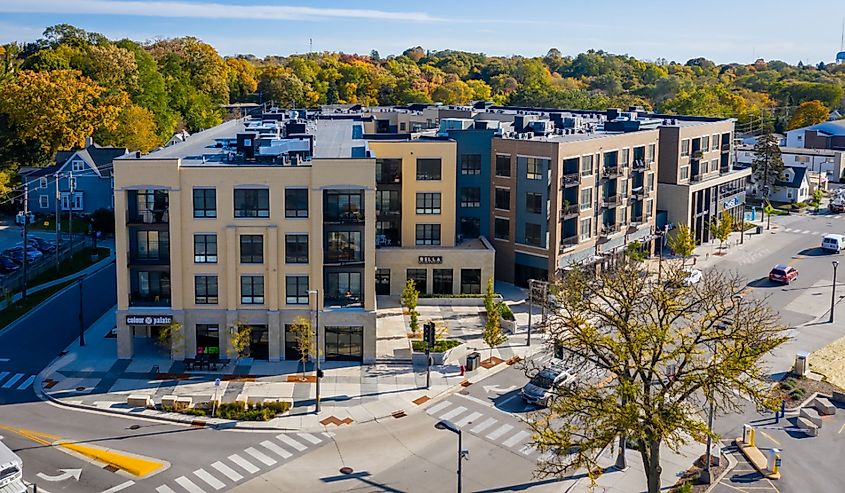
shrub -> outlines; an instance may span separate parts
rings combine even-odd
[[[497,305],[501,318],[507,320],[512,321],[516,321],[513,313],[509,306],[503,302],[499,302]]]
[[[799,400],[803,398],[805,396],[806,392],[804,389],[800,388],[796,388],[790,392],[790,398],[794,400]]]
[[[789,391],[793,390],[796,386],[797,382],[794,378],[790,377],[785,379],[780,383],[780,387],[785,390]]]
[[[291,406],[291,402],[282,401],[257,404],[253,406],[248,406],[242,402],[224,403],[219,406],[217,414],[220,418],[244,421],[267,421],[274,418],[276,415],[281,414],[289,410]]]
[[[179,411],[183,414],[195,416],[207,416],[208,412],[204,409],[196,408],[189,408]]]
[[[692,493],[692,483],[686,481],[678,487],[675,491],[678,493]]]
[[[444,352],[460,345],[461,341],[453,339],[444,339],[442,340],[436,340],[434,347],[430,350],[433,352]],[[424,341],[420,340],[412,341],[412,345],[413,351],[418,352],[425,352],[425,345]]]

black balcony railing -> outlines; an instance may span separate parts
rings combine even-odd
[[[602,169],[601,177],[605,179],[614,179],[620,176],[621,172],[621,169],[617,167],[606,167]]]
[[[612,224],[608,223],[609,224],[603,224],[599,229],[599,235],[603,237],[609,236],[619,232],[620,228],[619,224],[613,223]]]
[[[570,205],[566,205],[562,208],[561,213],[561,219],[565,219],[577,216],[580,209],[578,204],[572,204]]]
[[[570,187],[578,186],[580,182],[580,174],[577,172],[573,173],[565,174],[561,180],[561,186],[565,188]]]
[[[560,252],[571,248],[575,246],[579,243],[578,234],[565,237],[561,239],[560,246]]]
[[[601,207],[605,208],[616,207],[620,205],[622,201],[622,194],[617,194],[615,195],[611,195],[603,196],[601,200]]]
[[[138,211],[130,211],[127,217],[129,223],[140,224],[164,224],[169,223],[169,211],[167,207],[162,209],[145,209]]]
[[[642,171],[649,170],[651,169],[653,165],[653,161],[637,160],[635,160],[633,165],[633,169],[637,171]]]

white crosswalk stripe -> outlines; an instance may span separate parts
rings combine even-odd
[[[483,414],[479,412],[473,412],[459,420],[460,421],[455,422],[455,425],[461,428],[483,416]]]
[[[428,414],[433,415],[442,410],[451,406],[453,404],[448,401],[443,401],[427,409],[426,411]],[[0,380],[4,376],[1,372],[0,374]]]
[[[537,450],[533,446],[527,444],[521,448],[519,452],[524,455],[530,455]]]
[[[3,384],[2,387],[4,389],[12,387],[16,382],[22,378],[23,378],[24,374],[22,373],[17,373]]]
[[[298,433],[298,436],[313,444],[317,444],[321,443],[321,440],[317,437],[311,434],[302,432],[304,433]]]
[[[322,432],[321,434],[327,438],[331,439],[335,434],[332,432]]]
[[[511,447],[515,445],[524,439],[530,436],[529,432],[523,430],[518,432],[508,439],[501,444],[507,447]]]
[[[7,371],[4,371],[0,372],[0,381],[1,381],[10,373]]]
[[[445,420],[449,420],[461,414],[467,410],[467,408],[462,406],[458,406],[458,407],[441,415],[440,418]]]
[[[284,459],[291,458],[292,454],[280,446],[275,443],[268,440],[260,442],[260,446],[261,445],[277,455]]]
[[[470,430],[471,433],[479,433],[483,431],[498,422],[493,418],[488,418],[488,419],[477,425]]]
[[[205,491],[194,483],[191,480],[184,476],[175,479],[175,482],[181,486],[190,493],[205,493]]]
[[[289,436],[285,434],[281,434],[276,436],[276,440],[277,439],[295,449],[300,452],[305,451],[307,447]]]
[[[491,440],[495,440],[502,436],[508,432],[513,429],[513,426],[506,424],[504,424],[498,428],[489,434],[488,433],[487,438]]]
[[[231,480],[235,482],[240,481],[243,477],[243,476],[224,463],[218,461],[211,464],[211,467],[215,469],[222,474]]]
[[[225,487],[225,484],[205,470],[201,468],[193,472],[194,474],[210,486],[216,490],[219,490]]]
[[[34,381],[36,377],[36,375],[30,375],[21,385],[17,387],[17,390],[25,390],[31,386]]]
[[[259,451],[252,447],[250,447],[243,450],[248,454],[268,466],[276,464],[277,461]]]
[[[260,469],[250,462],[237,454],[233,454],[228,457],[232,462],[242,468],[250,474],[253,474],[259,471]]]
[[[159,493],[176,493],[173,489],[166,485],[162,485],[158,487],[157,486],[156,491]]]

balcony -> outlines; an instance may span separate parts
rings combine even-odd
[[[127,216],[127,222],[130,224],[165,224],[169,223],[169,212],[168,208],[163,208],[161,209],[146,209],[135,212],[131,211]]]
[[[324,214],[324,223],[345,224],[357,224],[364,223],[364,210],[328,210]]]
[[[653,166],[654,162],[652,161],[646,161],[639,159],[634,161],[633,166],[633,170],[638,171],[642,171],[651,170]]]
[[[640,187],[634,188],[632,189],[631,193],[631,197],[637,199],[644,199],[647,194],[645,187],[641,186]]]
[[[577,173],[569,173],[564,175],[561,180],[561,187],[564,188],[573,187],[577,187],[580,183],[580,173],[576,172]]]
[[[562,208],[561,213],[561,220],[570,219],[568,218],[578,217],[580,208],[578,204],[574,204],[570,205],[566,205]]]
[[[601,208],[610,208],[619,206],[622,202],[622,194],[617,194],[615,195],[610,195],[602,197],[601,202]]]
[[[602,167],[601,178],[604,179],[614,179],[618,178],[621,174],[622,170],[617,167]]]
[[[578,234],[562,238],[560,244],[560,248],[559,250],[561,253],[567,250],[574,248],[579,243]]]
[[[603,224],[599,229],[599,236],[606,238],[615,234],[620,231],[620,226],[615,223],[611,224]]]

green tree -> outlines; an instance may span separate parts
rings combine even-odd
[[[775,182],[779,180],[783,177],[784,169],[784,165],[777,138],[770,131],[760,136],[759,136],[754,146],[754,156],[752,162],[753,176],[756,182],[762,182],[762,190],[758,189],[758,195],[762,191],[765,199],[768,200],[768,194]]]
[[[827,121],[829,113],[827,107],[817,100],[802,102],[790,119],[787,129],[790,130],[804,127],[820,123]]]
[[[488,281],[488,291],[485,295],[485,308],[488,304],[488,298],[491,300],[489,304],[491,308],[486,311],[486,321],[484,330],[481,337],[490,350],[490,358],[492,361],[492,352],[493,348],[507,341],[507,337],[503,333],[501,329],[501,313],[498,307],[492,300],[492,279]]]
[[[733,296],[745,286],[744,280],[718,272],[708,272],[704,280],[693,287],[654,283],[643,264],[625,261],[614,268],[596,274],[582,270],[571,271],[553,290],[559,309],[550,316],[547,342],[550,348],[564,348],[565,367],[591,374],[606,375],[614,380],[609,385],[604,378],[576,378],[572,385],[557,387],[546,409],[529,418],[534,447],[552,456],[538,463],[537,472],[540,477],[558,477],[582,468],[592,475],[601,452],[620,436],[635,440],[644,467],[648,493],[661,492],[661,446],[674,449],[701,435],[718,438],[707,426],[699,412],[710,398],[718,415],[744,408],[746,399],[771,410],[778,406],[766,367],[760,359],[789,340],[778,316],[762,298]],[[672,275],[683,275],[677,265]]]
[[[299,354],[299,358],[302,368],[302,376],[305,377],[306,365],[312,354],[316,354],[315,333],[309,321],[303,317],[296,317],[290,327],[290,331],[295,340],[295,345]]]
[[[716,239],[717,238],[720,242],[720,250],[722,249],[730,234],[734,229],[734,222],[733,217],[727,210],[723,210],[721,216],[712,220],[710,226],[710,231]]]
[[[158,345],[172,355],[175,356],[184,354],[185,350],[185,336],[183,328],[183,324],[174,320],[170,324],[160,327],[155,340]]]
[[[420,292],[416,288],[414,280],[408,279],[400,297],[401,303],[408,309],[410,321],[409,327],[413,336],[417,336],[419,329],[419,323],[418,319],[419,315],[416,309]]]
[[[626,245],[625,252],[626,257],[631,260],[637,262],[641,262],[647,259],[649,254],[647,250],[644,247],[643,243],[639,241],[632,241]]]
[[[306,105],[306,86],[300,78],[280,67],[271,67],[263,71],[259,77],[258,88],[264,101],[273,101],[277,104],[284,107],[301,107]]]
[[[682,267],[685,265],[686,261],[693,253],[696,246],[696,242],[691,230],[688,226],[682,224],[678,226],[672,234],[668,238],[667,244],[674,253],[682,257]]]
[[[251,342],[251,336],[252,330],[250,326],[241,322],[237,322],[229,328],[227,353],[230,357],[235,358],[236,362],[241,358],[248,355]]]

